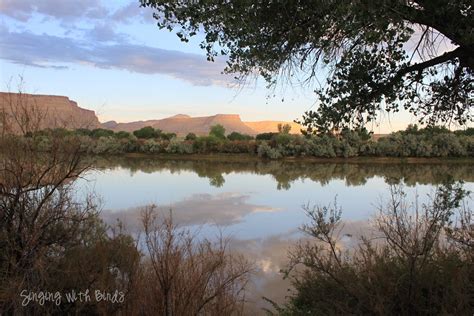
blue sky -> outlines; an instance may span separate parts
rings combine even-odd
[[[239,113],[244,121],[269,120],[293,120],[301,117],[304,111],[315,108],[315,97],[310,87],[281,87],[271,91],[265,88],[265,83],[260,79],[250,82],[245,86],[234,87],[231,76],[221,75],[225,61],[207,62],[203,51],[199,47],[200,40],[199,35],[188,43],[182,43],[174,33],[158,29],[149,8],[139,8],[138,0],[117,0],[111,1],[89,0],[74,1],[64,0],[0,0],[0,75],[2,92],[9,88],[13,93],[20,74],[24,79],[26,92],[42,94],[65,95],[78,102],[80,106],[96,111],[101,122],[113,119],[120,122],[162,118],[180,113],[196,116],[212,115],[218,113]],[[415,120],[405,113],[392,118],[384,115],[376,125],[370,126],[376,133],[400,129]]]

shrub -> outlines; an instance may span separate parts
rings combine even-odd
[[[191,143],[187,142],[183,142],[179,141],[175,138],[173,138],[169,143],[165,150],[167,153],[178,154],[189,154],[193,153],[193,146]]]
[[[331,158],[336,157],[336,152],[335,148],[338,144],[338,141],[334,137],[326,135],[321,135],[323,136],[316,136],[311,138],[312,142],[312,146],[310,147],[311,153],[313,156],[318,157],[322,157]]]
[[[220,147],[221,152],[226,153],[244,153],[255,154],[256,152],[256,143],[253,141],[227,141],[222,143]]]
[[[137,304],[136,312],[130,314],[159,315],[240,315],[245,301],[245,289],[253,267],[243,257],[230,252],[228,248],[228,241],[222,238],[214,242],[206,239],[198,238],[189,231],[176,226],[173,222],[171,215],[165,219],[161,219],[154,205],[145,209],[142,216],[143,234],[143,243],[149,259],[142,264],[142,279],[135,291],[139,292],[140,302],[146,301],[144,305]]]
[[[474,128],[470,127],[463,130],[458,130],[454,132],[456,135],[467,136],[474,136]]]
[[[352,147],[349,141],[345,140],[344,139],[341,143],[341,147],[342,155],[344,158],[354,157],[357,156],[358,152],[358,151],[356,148]]]
[[[210,135],[212,136],[206,136],[198,137],[194,143],[193,146],[195,152],[206,153],[214,152],[218,152],[223,140],[220,138]]]
[[[90,136],[94,138],[106,137],[110,137],[114,135],[114,132],[111,130],[100,128],[98,128],[91,131]]]
[[[276,144],[279,145],[283,145],[283,146],[287,145],[291,142],[295,140],[295,138],[291,135],[287,133],[281,133],[276,135],[272,138],[274,139]]]
[[[176,133],[160,133],[159,136],[162,139],[168,141],[177,137]]]
[[[145,141],[141,147],[141,151],[145,153],[157,153],[164,152],[164,146],[160,143],[152,139],[149,139]]]
[[[188,133],[185,138],[185,140],[189,141],[193,141],[196,140],[197,137],[196,134],[191,132],[192,133]]]
[[[120,142],[115,139],[116,138],[108,137],[100,137],[96,142],[95,146],[91,149],[94,154],[115,154],[120,153],[122,152]]]
[[[225,128],[220,124],[219,124],[212,126],[210,129],[209,136],[212,136],[220,139],[224,139],[225,137]]]
[[[281,152],[277,149],[270,147],[266,142],[262,142],[258,147],[257,150],[258,156],[263,158],[274,159],[278,159],[282,157],[282,156]]]
[[[120,131],[116,133],[115,132],[115,137],[119,139],[121,139],[130,138],[131,136],[132,135],[128,132],[126,131]]]
[[[149,126],[147,126],[133,132],[133,133],[137,138],[142,139],[149,139],[156,138],[160,133],[161,135],[161,131],[157,132],[153,127]]]
[[[80,128],[75,130],[75,133],[80,136],[91,136],[92,132],[91,130],[84,128]]]
[[[267,133],[261,133],[256,135],[255,139],[258,140],[264,141],[268,141],[272,140],[272,138],[276,135],[278,135],[278,133],[269,132]]]
[[[445,157],[450,156],[465,156],[468,152],[462,147],[458,137],[457,138],[454,134],[440,133],[433,136],[432,139],[433,146],[432,148],[434,157],[435,156]]]
[[[231,141],[245,141],[252,140],[253,138],[252,136],[244,134],[239,133],[234,131],[228,135],[227,134],[227,139]]]
[[[374,236],[361,236],[359,244],[351,246],[353,235],[342,235],[341,209],[336,206],[304,208],[312,223],[302,226],[303,232],[311,239],[298,243],[290,253],[290,261],[284,273],[291,278],[296,291],[286,306],[277,310],[283,315],[438,315],[442,314],[465,315],[472,313],[474,289],[473,256],[472,210],[462,207],[462,199],[467,195],[460,185],[449,184],[438,188],[430,203],[419,206],[409,203],[401,187],[391,187],[391,199],[387,204],[379,207],[374,223]],[[455,211],[459,220],[453,222]]]

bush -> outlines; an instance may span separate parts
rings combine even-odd
[[[76,129],[75,132],[77,135],[82,136],[91,136],[92,132],[91,130],[84,128],[79,128],[81,129]]]
[[[275,135],[278,135],[278,133],[269,132],[267,133],[261,133],[256,135],[255,139],[258,140],[264,141],[268,141],[272,140]]]
[[[188,133],[185,138],[185,140],[189,141],[193,141],[196,140],[197,137],[196,134],[191,132],[192,133]]]
[[[270,147],[266,142],[262,142],[258,147],[257,150],[258,156],[263,158],[274,159],[278,159],[282,157],[282,156],[281,152],[277,149]]]
[[[178,154],[192,154],[193,152],[193,146],[191,143],[187,142],[183,142],[179,141],[175,138],[173,138],[169,143],[165,150],[167,153]]]
[[[438,188],[430,203],[420,206],[409,203],[401,187],[391,187],[391,200],[385,205],[380,206],[374,222],[375,236],[361,236],[359,244],[351,246],[353,235],[342,235],[341,209],[336,206],[304,208],[312,223],[301,228],[311,240],[300,242],[290,253],[290,261],[284,273],[291,278],[296,291],[286,306],[276,309],[283,315],[469,315],[472,311],[474,293],[473,252],[472,211],[461,206],[466,193],[459,185],[449,184]],[[456,212],[458,220],[453,223],[453,218]]]
[[[336,152],[335,148],[339,146],[337,139],[331,136],[326,135],[311,137],[312,144],[310,147],[311,152],[310,152],[312,156],[318,157],[322,157],[331,158],[336,157]]]
[[[159,136],[161,139],[166,140],[168,141],[173,139],[177,137],[176,133],[160,133]]]
[[[117,154],[122,152],[120,142],[118,142],[115,138],[109,137],[100,137],[96,142],[95,146],[92,149],[92,153],[97,154]]]
[[[114,135],[114,132],[111,130],[100,128],[98,128],[91,131],[90,136],[94,138],[106,137],[110,137]]]
[[[225,128],[220,124],[219,124],[212,126],[210,129],[209,136],[212,136],[221,139],[225,139]]]
[[[433,149],[433,155],[438,157],[457,156],[466,156],[467,152],[461,145],[458,138],[453,134],[439,133],[441,134],[434,135],[432,139],[433,146],[432,151]]]
[[[206,136],[198,137],[194,143],[193,148],[195,152],[204,153],[218,152],[220,151],[220,147],[223,141],[222,139],[212,135],[210,136]]]
[[[222,143],[220,147],[221,152],[226,153],[244,153],[255,154],[256,152],[256,143],[253,141],[227,141]]]
[[[287,133],[282,133],[275,135],[273,138],[276,144],[284,146],[295,140],[295,138],[291,135]]]
[[[131,136],[132,135],[128,132],[124,131],[120,131],[116,133],[115,132],[115,137],[119,139],[121,139],[130,138]]]
[[[158,153],[165,152],[164,145],[152,139],[149,139],[145,141],[141,147],[141,151],[145,153]]]
[[[227,139],[231,141],[245,141],[252,140],[253,138],[252,136],[244,134],[239,133],[234,131],[228,135],[227,134]]]
[[[467,128],[464,130],[458,130],[454,132],[456,135],[465,136],[474,136],[474,128],[470,127],[471,128]]]
[[[154,131],[156,130],[152,127],[150,126],[147,126],[133,132],[133,133],[137,138],[142,139],[151,139],[156,138],[160,133],[161,135],[161,131]]]

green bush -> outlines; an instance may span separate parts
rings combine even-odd
[[[219,152],[219,149],[223,141],[224,140],[213,135],[209,135],[211,136],[203,136],[199,137],[194,141],[193,145],[193,149],[195,152],[204,153]]]
[[[197,137],[196,134],[191,132],[192,133],[188,133],[185,138],[185,140],[189,141],[193,141],[196,140]]]
[[[263,142],[258,146],[257,150],[258,156],[264,158],[273,159],[277,159],[282,158],[282,154],[281,153],[278,149],[270,147],[267,142]]]
[[[119,139],[131,138],[130,137],[132,136],[129,132],[125,131],[120,131],[116,133],[115,132],[115,137]]]
[[[114,132],[111,130],[100,128],[98,128],[91,131],[90,136],[94,138],[106,137],[110,137],[114,135]]]
[[[219,124],[212,126],[210,129],[209,136],[211,136],[215,137],[219,139],[225,139],[225,128],[220,124]]]
[[[115,138],[111,137],[100,137],[96,142],[95,146],[92,149],[92,153],[97,154],[117,154],[122,152],[120,142],[118,142]]]
[[[226,142],[222,142],[220,148],[221,152],[226,153],[243,153],[254,154],[256,153],[256,149],[257,147],[255,142],[253,141],[224,141]]]
[[[161,131],[160,130],[156,130],[152,127],[151,126],[147,126],[140,129],[133,132],[133,133],[137,138],[142,139],[150,139],[157,138],[160,133],[161,135]]]
[[[160,133],[159,135],[159,139],[160,138],[164,140],[169,141],[177,137],[176,133]]]
[[[225,128],[221,125],[216,125],[211,128],[210,136],[198,137],[193,133],[186,134],[185,141],[179,141],[175,133],[166,133],[148,126],[133,132],[133,135],[124,131],[116,132],[100,128],[91,131],[86,129],[78,129],[73,132],[65,129],[46,129],[27,135],[31,138],[45,137],[42,148],[47,147],[47,138],[56,136],[65,137],[77,135],[85,142],[85,146],[91,146],[89,152],[104,153],[141,152],[149,153],[170,152],[177,153],[181,152],[186,153],[192,152],[201,153],[240,153],[259,154],[260,147],[260,156],[273,159],[284,157],[310,156],[323,158],[369,156],[392,157],[474,157],[474,136],[469,136],[470,130],[452,132],[442,127],[433,127],[420,129],[415,125],[409,125],[406,130],[392,133],[375,141],[370,139],[371,135],[366,129],[343,129],[339,135],[335,136],[328,133],[316,135],[294,135],[287,133],[264,133],[258,134],[255,141],[249,136],[234,131],[225,138]],[[143,142],[146,140],[155,140],[155,142]],[[112,138],[106,140],[100,138]],[[173,141],[172,145],[168,144]]]
[[[253,137],[249,135],[243,134],[237,132],[233,132],[228,135],[227,134],[227,139],[231,141],[245,141],[252,140],[253,138]]]
[[[149,139],[145,141],[141,147],[141,151],[145,153],[160,153],[165,152],[165,148],[163,144],[154,140],[155,139]]]
[[[269,132],[267,133],[263,133],[257,134],[255,138],[256,140],[265,141],[265,140],[268,141],[272,140],[275,135],[278,135],[278,133]]]
[[[193,146],[191,143],[187,142],[183,142],[179,141],[175,138],[172,138],[165,150],[167,153],[178,154],[192,154],[193,152]]]

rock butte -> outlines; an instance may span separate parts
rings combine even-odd
[[[70,129],[83,128],[95,129],[99,127],[116,131],[126,131],[131,132],[146,126],[150,126],[160,129],[165,132],[172,132],[182,136],[192,132],[198,135],[207,135],[211,126],[218,124],[224,125],[226,133],[237,132],[252,135],[267,132],[276,132],[278,124],[289,124],[292,126],[291,133],[300,133],[301,126],[293,122],[275,121],[243,122],[238,114],[217,114],[212,116],[194,117],[184,114],[179,114],[163,119],[118,123],[115,121],[109,121],[101,124],[96,116],[94,111],[81,108],[75,102],[64,96],[6,93],[0,92],[0,109],[11,116],[12,114],[17,113],[23,108],[38,109],[43,118],[39,128],[52,128],[61,127]],[[19,130],[17,125],[14,130]]]
[[[71,129],[82,128],[87,128],[91,129],[100,127],[100,123],[94,111],[81,108],[75,102],[64,96],[41,95],[10,93],[0,92],[0,112],[6,114],[7,121],[11,126],[14,133],[20,131],[20,124],[25,124],[23,113],[28,113],[30,124],[37,124],[40,129],[49,128],[57,128],[59,127]],[[20,120],[15,119],[16,115]]]

